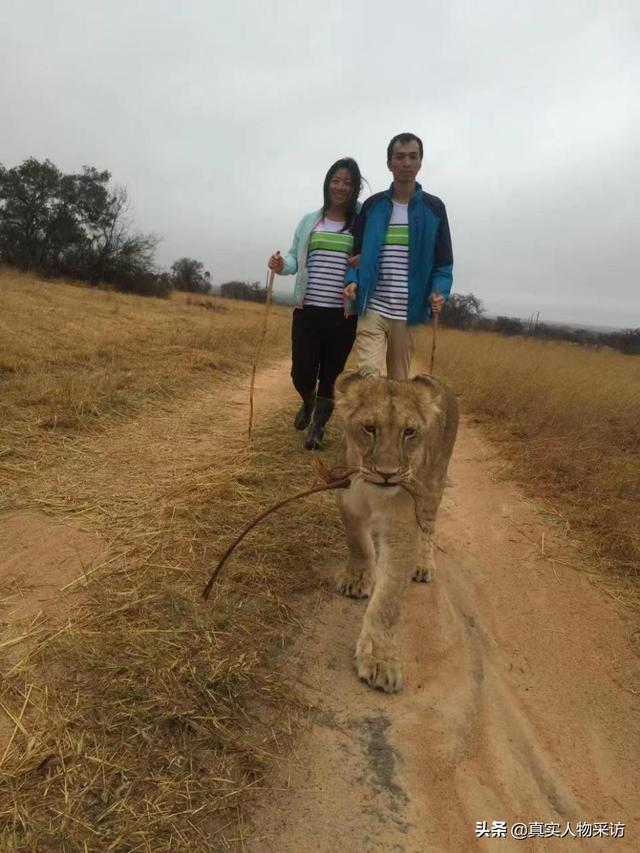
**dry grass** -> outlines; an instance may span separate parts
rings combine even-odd
[[[234,555],[206,607],[198,598],[217,555],[248,519],[281,496],[310,484],[310,465],[289,425],[289,410],[257,419],[253,446],[246,446],[246,392],[229,393],[240,375],[246,385],[264,307],[199,297],[156,300],[45,282],[0,270],[0,508],[33,507],[70,519],[99,535],[107,554],[70,588],[65,620],[2,625],[0,701],[13,738],[0,751],[0,849],[10,851],[153,853],[242,849],[241,828],[250,790],[260,785],[265,768],[284,748],[299,705],[278,674],[279,652],[292,629],[295,596],[318,586],[311,566],[339,557],[341,537],[331,494],[287,507],[253,531]],[[512,459],[516,475],[590,541],[605,562],[634,577],[638,567],[640,362],[614,353],[588,351],[565,345],[447,332],[440,336],[437,370],[461,392],[468,411],[476,413]],[[266,353],[278,359],[288,350],[289,311],[274,307]]]
[[[215,555],[254,510],[310,480],[309,459],[293,451],[293,462],[282,453],[290,426],[280,420],[262,425],[256,434],[262,448],[250,453],[229,441],[226,453],[216,453],[216,463],[161,482],[144,502],[141,482],[136,514],[125,536],[119,512],[102,519],[101,530],[117,535],[117,558],[82,584],[85,594],[62,626],[41,637],[35,649],[6,673],[0,700],[18,716],[26,704],[25,731],[19,731],[0,770],[0,845],[3,850],[155,851],[236,849],[239,816],[248,806],[247,792],[260,784],[264,768],[285,747],[297,699],[279,679],[277,657],[294,620],[288,603],[318,583],[299,554],[312,552],[314,561],[330,557],[327,528],[336,523],[330,499],[286,510],[252,534],[233,559],[206,606],[199,597]]]
[[[640,577],[640,359],[606,349],[592,350],[565,343],[553,343],[481,333],[466,333],[447,330],[440,336],[437,371],[460,392],[466,412],[474,413],[512,461],[514,473],[531,493],[542,497],[571,530],[584,538],[605,568],[634,582],[636,601]],[[427,352],[427,336],[421,340],[422,353]]]
[[[171,300],[151,299],[64,283],[50,283],[0,267],[0,509],[6,506],[5,482],[21,481],[27,471],[50,462],[55,447],[64,451],[75,439],[111,428],[116,420],[125,421],[153,406],[179,398],[250,369],[264,308],[256,303],[240,304],[217,298],[174,294]],[[272,358],[288,351],[289,311],[276,307],[271,314],[270,330],[265,350]]]
[[[174,294],[171,300],[153,299],[62,283],[47,283],[0,266],[0,381],[2,389],[2,422],[21,432],[46,427],[56,430],[93,430],[103,428],[105,415],[131,414],[150,401],[187,393],[219,377],[246,370],[251,361],[264,307],[254,303],[237,304],[220,298]],[[284,354],[286,350],[290,312],[277,308],[273,310],[267,350]]]
[[[280,496],[307,485],[312,478],[309,461],[289,427],[289,411],[257,419],[253,447],[246,446],[246,390],[233,397],[218,381],[248,368],[261,317],[260,306],[228,304],[229,312],[206,311],[199,305],[148,300],[5,276],[0,297],[13,313],[8,322],[25,329],[37,318],[39,298],[60,319],[42,324],[37,338],[15,340],[1,352],[2,362],[10,365],[3,429],[12,454],[4,471],[4,507],[31,506],[69,518],[100,534],[107,555],[72,587],[64,621],[4,625],[0,640],[13,656],[3,658],[0,713],[10,722],[13,738],[0,752],[0,849],[8,851],[209,851],[241,848],[240,829],[251,789],[260,785],[264,769],[285,747],[298,706],[296,698],[278,676],[278,655],[295,621],[289,604],[316,583],[310,563],[331,558],[339,538],[326,533],[338,525],[331,496],[318,496],[303,505],[287,507],[252,533],[235,554],[206,606],[199,597],[216,556],[248,518]],[[83,395],[97,411],[74,409],[79,417],[43,425],[50,364],[55,377],[73,379],[74,367],[83,375]],[[130,391],[123,399],[92,395],[92,379],[104,369],[99,354],[108,338],[114,343],[116,367],[127,352]],[[274,311],[269,353],[285,352],[290,313]],[[25,399],[25,387],[41,389],[41,400]],[[61,331],[74,322],[78,334],[61,340]],[[23,309],[17,288],[25,287]],[[108,319],[115,306],[117,327]],[[214,357],[218,374],[206,364]]]

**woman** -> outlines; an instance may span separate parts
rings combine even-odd
[[[343,291],[346,268],[353,249],[352,227],[361,205],[357,200],[360,194],[362,181],[358,164],[351,158],[343,158],[334,163],[326,174],[323,187],[324,203],[322,208],[303,217],[296,229],[292,246],[283,258],[278,251],[268,261],[268,268],[282,275],[297,273],[294,294],[296,301],[292,325],[292,377],[294,386],[302,398],[302,405],[293,420],[297,430],[307,429],[304,445],[307,449],[319,449],[322,445],[324,430],[333,410],[334,381],[343,370],[355,338],[357,317],[346,309]]]

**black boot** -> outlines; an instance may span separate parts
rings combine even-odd
[[[321,449],[323,440],[325,427],[333,411],[335,400],[318,396],[316,399],[313,419],[307,431],[304,444],[305,448],[310,450]]]
[[[316,399],[316,395],[315,390],[303,393],[301,396],[303,401],[302,405],[296,414],[294,420],[294,427],[298,430],[306,429],[310,424]]]

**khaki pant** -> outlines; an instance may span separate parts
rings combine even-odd
[[[386,374],[389,379],[404,381],[409,378],[411,360],[414,352],[417,326],[408,326],[404,320],[386,318],[369,309],[364,315],[359,317],[355,344],[358,370],[364,375],[376,377],[381,376],[381,365],[386,359]]]

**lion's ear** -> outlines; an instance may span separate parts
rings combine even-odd
[[[335,382],[334,388],[337,396],[344,395],[354,388],[361,382],[367,381],[358,371],[350,370],[351,371],[346,371],[339,375]]]
[[[429,408],[433,407],[432,412],[439,412],[443,394],[442,386],[438,380],[431,376],[426,374],[422,374],[414,377],[411,381],[422,396],[428,398]]]
[[[420,374],[412,378],[411,382],[418,383],[427,387],[433,393],[441,393],[441,386],[438,380],[432,376],[427,374]]]

